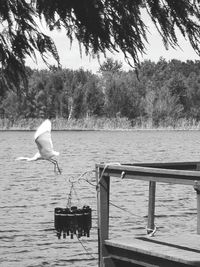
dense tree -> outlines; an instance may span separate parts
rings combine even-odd
[[[59,65],[59,57],[55,46],[52,40],[45,34],[40,29],[38,25],[39,20],[46,22],[47,26],[50,30],[54,30],[65,29],[67,35],[72,42],[75,38],[85,49],[86,53],[98,54],[99,52],[114,51],[122,50],[128,62],[131,57],[136,65],[139,61],[138,55],[145,51],[146,34],[147,30],[142,13],[145,10],[153,21],[162,37],[165,47],[169,45],[174,46],[178,44],[176,27],[178,28],[183,36],[189,39],[192,46],[199,55],[200,51],[199,0],[180,0],[176,1],[166,0],[118,0],[114,1],[110,0],[67,0],[63,1],[45,0],[0,0],[0,23],[1,27],[0,36],[0,61],[1,73],[4,83],[10,86],[19,84],[20,78],[24,78],[26,71],[24,66],[26,56],[35,57],[36,52],[39,52],[43,59],[48,63],[46,56],[50,53]]]
[[[187,89],[185,81],[185,78],[183,74],[177,71],[173,72],[172,71],[171,77],[168,81],[167,87],[168,87],[170,92],[172,96],[174,96],[178,98],[178,103],[182,105],[185,113],[186,112],[187,112],[189,108],[188,102],[187,99]]]
[[[85,85],[85,90],[84,95],[85,95],[84,99],[85,113],[84,115],[87,117],[92,116],[102,116],[103,114],[104,99],[104,95],[99,84],[99,79],[93,75],[88,79],[88,81]]]
[[[95,75],[88,71],[81,69],[75,71],[69,69],[53,68],[50,70],[29,70],[28,87],[21,87],[20,94],[15,91],[6,91],[0,97],[0,112],[1,118],[7,118],[12,121],[21,118],[41,118],[45,117],[70,119],[73,118],[78,119],[88,117],[102,117],[117,118],[124,117],[130,121],[133,125],[141,122],[148,121],[155,126],[164,126],[169,125],[174,126],[179,119],[200,121],[200,61],[191,61],[183,62],[176,60],[166,61],[161,58],[157,63],[149,61],[145,61],[142,63],[137,76],[135,71],[123,71],[123,68],[117,69],[110,68]],[[112,63],[117,63],[113,59]]]
[[[179,96],[175,94],[171,94],[169,87],[163,86],[154,100],[153,110],[152,117],[153,124],[157,126],[161,125],[165,125],[167,121],[168,124],[173,126],[174,123],[185,114],[182,112],[184,108],[182,104],[181,104],[179,100]]]
[[[121,69],[122,71],[122,62],[118,61],[119,60],[114,60],[111,58],[107,58],[105,62],[100,66],[99,71],[100,72],[104,74],[108,73],[112,73],[119,72]]]
[[[194,119],[199,121],[200,119],[200,77],[199,73],[191,72],[186,82],[187,84],[187,93],[186,91],[188,101],[190,105],[189,111],[187,116]]]

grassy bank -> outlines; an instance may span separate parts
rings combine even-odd
[[[79,119],[77,120],[73,119],[69,120],[61,118],[52,119],[52,126],[53,130],[145,130],[149,130],[153,129],[158,130],[200,130],[200,122],[194,121],[196,120],[191,120],[181,119],[175,122],[163,122],[158,126],[154,126],[151,120],[144,121],[140,120],[136,121],[131,121],[126,118],[119,118],[121,117],[113,118],[99,118],[89,117],[87,118]],[[40,118],[41,119],[19,119],[14,121],[7,119],[0,119],[0,130],[35,130],[40,124],[44,120]]]
[[[91,117],[87,118],[79,119],[77,120],[73,119],[69,120],[61,118],[53,119],[51,119],[52,125],[53,130],[101,130],[106,129],[104,130],[121,129],[131,129],[131,123],[128,119],[124,118],[115,118],[111,119],[105,118],[96,118]],[[0,119],[0,130],[35,130],[43,120],[44,119],[38,118],[40,119],[20,119],[13,121],[12,121],[8,119]]]

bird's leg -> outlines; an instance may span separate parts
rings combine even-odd
[[[57,169],[59,174],[62,174],[62,172],[59,166],[57,161],[55,159]]]
[[[54,172],[57,173],[56,170],[58,170],[58,173],[61,174],[62,173],[60,168],[59,168],[57,160],[53,159],[50,159],[48,160],[54,164]]]
[[[57,160],[53,160],[54,162],[54,172],[57,173],[56,171],[58,171],[59,174],[61,174],[61,169],[59,168]]]
[[[58,173],[61,174],[61,173],[60,169],[56,160],[52,159],[51,160],[51,161],[54,165],[54,171],[56,174],[58,169]]]

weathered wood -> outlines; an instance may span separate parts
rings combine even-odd
[[[126,262],[131,262],[134,264],[138,264],[138,266],[152,266],[169,267],[196,266],[200,267],[200,240],[198,235],[191,235],[181,236],[177,235],[172,237],[165,237],[143,238],[136,238],[116,239],[106,240],[105,243],[108,249],[110,255],[113,259],[117,259]]]
[[[194,185],[194,180],[200,181],[200,171],[192,171],[182,170],[170,169],[156,168],[136,166],[118,165],[108,165],[104,171],[104,174],[110,176],[117,177],[121,177],[123,172],[123,176],[125,180],[126,178],[130,179],[133,179],[151,181],[170,183],[173,183],[189,185]],[[99,165],[99,169],[104,169],[106,165],[100,164]]]
[[[108,239],[109,235],[109,198],[110,178],[109,176],[105,176],[102,172],[102,170],[98,170],[97,173],[97,202],[98,222],[98,227],[99,257],[99,265],[100,267],[104,267],[103,258],[109,256],[106,248],[104,242],[104,240]]]
[[[155,198],[156,186],[156,182],[152,181],[150,181],[149,184],[149,194],[148,211],[148,216],[147,233],[149,234],[153,232],[155,226],[154,222],[155,206]]]
[[[197,162],[196,164],[196,168],[195,168],[198,172],[200,169],[200,162]]]
[[[127,239],[122,242],[119,240],[109,240],[109,203],[110,177],[116,177],[142,180],[149,181],[149,195],[148,218],[147,228],[154,229],[155,198],[156,182],[176,183],[178,184],[193,185],[197,193],[197,208],[198,212],[197,219],[197,232],[200,233],[200,162],[192,163],[182,163],[178,164],[178,169],[175,168],[175,165],[165,164],[158,164],[154,166],[136,165],[96,164],[97,188],[98,227],[99,253],[99,267],[117,267],[121,266],[128,267],[140,266],[147,267],[179,267],[200,266],[200,242],[198,245],[197,249],[187,248],[187,244],[182,248],[180,244],[176,245],[176,241],[180,241],[180,239],[176,237],[168,243],[163,243],[163,237],[160,241],[154,238],[151,238],[152,242],[146,241],[143,235],[143,239],[131,239],[131,242]],[[193,245],[194,240],[185,239],[189,246]]]
[[[200,234],[200,182],[196,181],[195,180],[194,187],[194,188],[197,194],[196,193],[197,199],[197,234]],[[196,170],[199,171],[200,169],[200,163],[198,163],[196,167]]]
[[[143,162],[142,163],[138,163],[124,164],[122,165],[133,166],[141,166],[146,167],[161,168],[168,169],[185,170],[197,170],[197,165],[200,165],[200,162],[145,162],[147,163]]]
[[[200,234],[200,183],[196,181],[194,185],[194,188],[196,192],[197,200],[197,233]]]
[[[116,265],[115,265],[113,260],[110,256],[108,257],[104,257],[103,260],[103,267],[116,267]]]

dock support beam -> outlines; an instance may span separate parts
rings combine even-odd
[[[196,193],[197,197],[197,234],[200,234],[200,183],[196,181],[195,180],[194,188],[197,194]]]
[[[109,203],[110,183],[110,177],[103,174],[103,170],[98,170],[100,169],[96,168],[97,189],[97,203],[98,223],[98,233],[99,263],[99,267],[110,267],[115,266],[112,264],[112,260],[109,257],[109,253],[108,253],[104,242],[109,236]]]
[[[148,212],[148,219],[147,230],[147,234],[148,234],[152,233],[155,227],[154,221],[155,213],[155,198],[156,186],[156,182],[152,181],[150,181],[149,184],[149,195]]]

